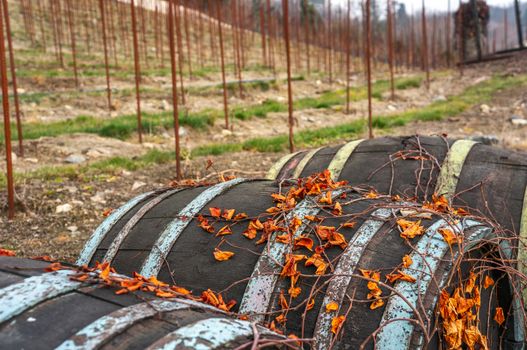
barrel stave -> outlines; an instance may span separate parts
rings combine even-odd
[[[472,149],[465,161],[456,190],[459,195],[455,197],[454,204],[473,208],[479,211],[482,215],[498,222],[505,228],[515,232],[519,231],[525,192],[527,184],[527,156],[498,148],[477,144]]]
[[[14,317],[11,321],[0,328],[1,347],[8,349],[48,349],[57,347],[66,339],[74,334],[90,322],[111,312],[117,310],[119,306],[104,300],[82,293],[72,292],[44,302],[22,314]]]

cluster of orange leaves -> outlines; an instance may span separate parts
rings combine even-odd
[[[294,217],[287,223],[284,219],[290,211],[294,210],[298,203],[308,196],[318,197],[317,202],[322,208],[336,216],[344,214],[341,203],[336,199],[346,199],[346,192],[338,196],[333,195],[335,191],[347,184],[346,182],[336,182],[332,180],[330,172],[326,170],[306,178],[300,179],[284,193],[275,193],[271,195],[274,205],[259,217],[249,219],[246,213],[238,213],[233,209],[209,208],[210,216],[198,215],[197,220],[203,230],[221,237],[233,234],[231,227],[247,219],[247,227],[242,233],[248,240],[256,240],[255,244],[263,244],[273,237],[275,242],[290,245],[292,252],[288,253],[279,276],[290,279],[288,294],[291,299],[298,298],[302,290],[297,284],[300,274],[297,267],[301,263],[308,267],[313,265],[315,275],[324,275],[330,265],[324,253],[327,248],[338,247],[343,250],[349,245],[343,234],[337,231],[344,228],[353,228],[356,222],[345,222],[339,228],[321,225],[322,218],[307,215],[305,219],[313,224],[315,235],[322,243],[316,247],[313,238],[303,235],[297,236],[296,233],[303,223],[301,219]],[[362,275],[368,280],[367,287],[369,291],[367,298],[373,300],[370,306],[372,310],[385,305],[379,285],[381,275],[379,271],[361,270]],[[464,210],[452,208],[445,197],[433,195],[431,202],[427,202],[422,205],[422,210],[444,213],[458,216],[467,214]],[[400,236],[407,241],[424,234],[425,229],[420,220],[416,221],[400,218],[397,223],[401,230]],[[411,258],[407,254],[399,267],[385,276],[386,282],[392,284],[400,280],[415,284],[415,278],[404,272],[402,268],[409,268],[412,264]],[[286,297],[282,293],[279,299],[281,312],[269,326],[276,331],[275,321],[284,325],[289,307]],[[441,228],[440,232],[448,244],[461,243],[462,238],[447,228]],[[216,247],[213,253],[217,262],[231,259],[236,253],[223,251]],[[345,316],[335,316],[332,321],[332,333],[337,334],[345,320]],[[379,194],[373,189],[364,194],[364,198],[371,199],[379,198]],[[298,254],[292,253],[301,248],[307,249],[311,254]],[[313,306],[315,301],[311,300],[305,304],[308,312]],[[217,230],[213,225],[223,221],[222,227]],[[403,200],[398,196],[393,196],[392,201]],[[332,304],[327,311],[337,311],[331,309],[336,306]],[[267,217],[264,221],[261,217]]]
[[[442,321],[442,332],[449,349],[461,349],[463,346],[471,350],[475,349],[477,345],[481,349],[488,349],[487,339],[485,335],[481,334],[478,325],[479,319],[477,315],[481,305],[480,292],[480,288],[477,284],[478,275],[471,273],[466,283],[461,287],[456,288],[451,295],[446,289],[441,291],[438,307]],[[505,320],[502,307],[496,307],[494,320],[501,326]],[[496,283],[490,276],[485,275],[482,285],[485,290]]]
[[[95,267],[89,267],[85,266],[77,267],[72,267],[63,265],[59,262],[53,262],[44,270],[51,272],[61,270],[72,270],[77,272],[69,278],[79,282],[94,284],[100,284],[117,289],[115,294],[120,295],[138,291],[149,293],[161,298],[184,298],[205,303],[224,311],[229,312],[234,306],[237,303],[233,300],[225,302],[221,294],[216,293],[209,289],[203,292],[200,297],[192,295],[190,291],[185,288],[163,282],[153,276],[147,278],[135,272],[132,277],[128,277],[117,274],[114,268],[112,268],[108,262],[101,263],[97,263]]]
[[[0,248],[0,256],[8,256],[12,257],[17,255],[16,254],[14,251],[6,249]]]

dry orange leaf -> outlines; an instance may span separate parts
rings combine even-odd
[[[220,229],[216,235],[216,236],[220,236],[231,235],[233,233],[229,225],[226,225]]]
[[[474,274],[471,270],[469,278],[466,284],[464,289],[465,291],[465,293],[472,293],[476,283],[477,276],[478,275]]]
[[[400,219],[396,222],[403,231],[400,233],[401,238],[407,239],[411,239],[424,233],[424,228],[421,224],[421,220],[415,222],[404,219]]]
[[[282,277],[289,276],[289,277],[297,275],[297,266],[298,262],[303,260],[307,257],[304,255],[287,254],[286,259],[286,263],[285,263],[280,275]]]
[[[332,213],[335,215],[340,216],[342,215],[343,211],[341,204],[338,202],[336,202],[333,209]]]
[[[275,318],[276,322],[277,322],[281,324],[285,324],[285,323],[287,320],[284,313],[281,313],[280,315]]]
[[[250,229],[250,228],[248,229],[242,233],[244,236],[251,240],[252,240],[256,237],[257,233],[258,232],[254,229]]]
[[[245,213],[239,213],[235,215],[233,219],[234,221],[238,221],[246,218],[249,216]]]
[[[316,216],[309,215],[305,215],[307,216],[304,216],[304,218],[310,221],[314,222],[318,222],[322,221],[322,219]]]
[[[293,249],[298,249],[303,247],[308,249],[308,250],[312,251],[313,245],[314,244],[313,239],[306,237],[301,237],[303,236],[295,238]]]
[[[279,202],[284,202],[286,200],[286,196],[282,195],[283,194],[274,193],[270,195],[272,196],[270,197],[272,197],[274,201]]]
[[[495,282],[494,281],[490,276],[486,275],[484,279],[484,282],[483,287],[486,289],[493,285],[494,285]]]
[[[341,233],[335,232],[329,234],[329,243],[334,246],[339,246],[341,249],[345,249],[347,246],[348,245],[344,237]]]
[[[291,238],[289,234],[284,234],[282,235],[277,235],[276,238],[276,242],[285,244],[289,244],[291,242]]]
[[[210,224],[208,219],[205,218],[201,215],[200,214],[197,218],[197,219],[199,223],[199,227],[200,227],[205,231],[209,233],[214,233],[215,231],[214,227]]]
[[[222,218],[228,221],[230,221],[233,217],[235,213],[235,209],[226,209],[223,211]]]
[[[386,277],[390,283],[394,283],[395,281],[400,280],[405,281],[411,283],[415,283],[416,281],[417,280],[413,277],[399,270],[396,271],[398,272],[386,275]]]
[[[345,316],[341,315],[333,318],[331,324],[331,330],[333,334],[337,334],[340,330],[345,320]]]
[[[369,190],[371,191],[369,192],[365,195],[365,198],[374,199],[379,197],[378,193],[373,190]]]
[[[332,193],[331,191],[327,191],[319,200],[319,203],[324,204],[331,205],[332,203]]]
[[[313,309],[315,302],[314,298],[311,298],[307,304],[306,306],[306,310],[308,311],[312,309]]]
[[[305,265],[306,266],[310,266],[314,265],[317,269],[315,273],[315,274],[319,275],[323,275],[327,269],[327,265],[322,256],[318,253],[314,253],[311,257],[306,260]]]
[[[0,247],[0,256],[16,256],[16,253],[14,251],[6,249],[1,249]]]
[[[382,299],[378,298],[370,304],[370,309],[373,310],[374,310],[384,305],[384,301]]]
[[[209,211],[212,217],[216,218],[220,218],[221,214],[221,209],[216,207],[211,207],[210,206]]]
[[[315,227],[315,231],[318,237],[322,240],[328,240],[330,236],[330,234],[336,231],[336,228],[331,226],[327,226],[319,225]]]
[[[352,221],[351,222],[347,222],[343,224],[342,225],[343,228],[351,228],[355,227],[356,223],[357,222]]]
[[[283,293],[281,290],[279,299],[280,305],[282,310],[288,309],[289,307],[289,306],[288,302]]]
[[[293,298],[296,298],[301,292],[301,288],[295,286],[299,276],[298,274],[295,275],[290,277],[290,287],[288,291],[289,295]]]
[[[459,236],[454,233],[451,229],[445,228],[441,228],[437,230],[442,236],[449,246],[451,246],[455,243],[461,243],[462,241],[462,236]]]
[[[328,313],[333,311],[337,311],[339,309],[339,305],[335,302],[331,302],[326,305],[326,312],[328,312]]]
[[[405,268],[409,268],[413,263],[413,261],[409,255],[405,255],[402,260],[403,262],[403,267]]]
[[[494,320],[501,326],[505,321],[504,313],[502,308],[501,307],[497,307],[495,313]]]
[[[217,261],[225,261],[230,259],[231,257],[235,255],[233,252],[227,251],[223,251],[217,248],[215,248],[213,255]]]

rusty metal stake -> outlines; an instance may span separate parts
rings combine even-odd
[[[346,41],[346,114],[350,114],[350,74],[351,38],[350,36],[351,32],[351,0],[348,0],[347,3],[346,29],[346,37],[345,35]]]
[[[366,48],[365,52],[366,58],[367,82],[368,90],[368,120],[369,138],[372,139],[373,137],[372,108],[372,94],[371,71],[371,25],[370,10],[371,12],[370,4],[370,0],[366,0],[366,6],[365,10],[366,16]]]
[[[2,17],[0,15],[0,73],[1,77],[2,99],[4,122],[4,131],[6,150],[7,183],[8,201],[8,218],[13,219],[15,214],[14,193],[13,166],[12,161],[11,133],[10,124],[9,101],[8,83],[7,76],[7,71],[5,53],[4,31]]]
[[[393,27],[392,4],[392,0],[387,0],[387,25],[388,47],[389,59],[390,81],[391,99],[393,100],[395,98],[394,69],[394,58]]]
[[[109,70],[108,53],[107,43],[106,26],[105,10],[104,5],[104,0],[99,0],[99,7],[101,15],[102,32],[103,42],[104,53],[105,67],[106,78],[107,88],[107,94],[108,110],[111,115],[111,107],[112,109],[111,100],[111,90]]]
[[[223,40],[222,19],[222,5],[220,2],[216,2],[217,9],[218,25],[219,36],[220,46],[221,68],[222,75],[223,95],[224,109],[225,129],[229,129],[229,116],[227,96],[227,89],[225,73],[224,50]]]
[[[426,1],[422,0],[422,39],[423,62],[425,67],[426,75],[426,87],[428,91],[430,88],[430,73],[428,53],[428,46],[427,27],[426,10],[425,6],[425,2]]]
[[[79,83],[77,66],[76,49],[76,41],[74,27],[74,23],[73,10],[71,6],[71,1],[73,0],[66,0],[66,3],[68,15],[68,21],[70,32],[71,43],[74,74],[75,84],[78,89],[79,87]]]
[[[293,126],[294,128],[293,107],[292,89],[291,76],[291,66],[290,49],[289,26],[289,11],[288,0],[282,0],[283,10],[283,15],[284,35],[286,54],[287,73],[288,85],[288,116],[289,138],[289,149],[291,153],[295,151],[294,138],[294,133]]]
[[[11,33],[11,28],[9,16],[9,10],[7,0],[2,0],[2,5],[5,22],[5,34],[7,38],[9,54],[10,70],[12,81],[13,94],[14,98],[17,131],[19,151],[20,156],[24,158],[23,136],[21,116],[20,105],[17,87],[17,82],[14,56],[12,40]]]
[[[175,144],[176,172],[176,176],[179,181],[182,176],[181,172],[180,155],[180,147],[179,124],[179,111],[178,104],[177,83],[176,54],[175,50],[174,31],[174,0],[169,0],[168,13],[168,35],[170,51],[171,67],[172,90],[173,104],[173,118],[174,122]]]
[[[140,95],[140,68],[138,46],[137,27],[136,20],[135,7],[134,0],[131,0],[130,3],[131,9],[133,41],[134,63],[135,74],[136,92],[137,114],[138,129],[138,133],[139,143],[142,143],[142,123]]]

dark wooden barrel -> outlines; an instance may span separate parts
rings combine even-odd
[[[280,180],[307,176],[329,168],[335,179],[346,180],[353,184],[370,186],[381,192],[430,200],[432,193],[443,194],[457,206],[466,206],[480,212],[482,216],[493,219],[505,228],[519,234],[523,237],[527,237],[527,154],[499,148],[468,140],[455,140],[438,137],[412,136],[414,137],[386,137],[369,140],[356,140],[340,146],[328,147],[287,155],[276,163],[269,171],[267,178]]]
[[[85,284],[71,280],[69,276],[75,272],[67,269],[43,274],[44,269],[49,263],[24,259],[0,257],[0,349],[19,349],[169,349],[227,349],[253,342],[254,326],[249,322],[236,319],[211,306],[185,299],[164,299],[156,298],[141,292],[133,294],[115,295],[115,289]],[[264,338],[277,339],[279,336],[265,328],[257,326]]]
[[[316,239],[313,223],[308,220],[311,215],[322,218],[321,226],[338,227],[351,219],[356,225],[339,230],[347,242],[345,246],[329,247],[324,253],[329,266],[326,275],[315,275],[312,266],[297,265],[302,275],[299,295],[289,301],[284,329],[304,338],[314,338],[313,349],[328,349],[332,343],[343,349],[357,349],[367,340],[367,348],[373,348],[372,334],[376,339],[376,349],[441,348],[437,333],[424,334],[415,319],[425,320],[425,327],[433,328],[440,291],[444,289],[452,291],[458,281],[464,281],[479,262],[491,258],[490,250],[494,229],[467,218],[461,218],[455,229],[465,236],[463,248],[449,247],[438,231],[448,223],[438,214],[422,220],[426,232],[410,244],[401,237],[396,222],[401,213],[388,196],[372,199],[350,188],[334,190],[331,195],[334,201],[342,202],[342,215],[335,215],[319,206],[317,196],[306,196],[287,214],[285,227],[297,218],[302,221],[294,237],[305,236]],[[292,248],[276,241],[279,231],[274,231],[266,244],[257,244],[243,235],[251,218],[259,217],[264,221],[262,214],[275,205],[271,194],[287,192],[290,182],[280,184],[275,181],[236,179],[209,187],[162,190],[137,197],[112,213],[90,238],[77,263],[93,265],[97,261],[108,261],[121,273],[129,274],[134,272],[176,283],[197,293],[207,289],[222,292],[226,298],[238,301],[234,311],[249,315],[253,321],[270,322],[285,312],[279,295],[289,298],[292,294],[288,280],[279,276]],[[489,272],[496,285],[487,289],[481,288],[481,306],[478,310],[482,329],[486,329],[491,349],[499,343],[511,348],[522,348],[524,343],[524,321],[520,316],[521,302],[513,291],[512,283],[502,271],[496,269]],[[371,311],[366,282],[361,276],[361,270],[380,270],[383,276],[399,266],[407,254],[416,264],[403,271],[417,279],[416,284],[397,280],[392,287],[381,286],[385,304]],[[232,234],[218,237],[199,228],[198,214],[210,218],[209,208],[234,209],[236,213],[246,213],[249,218],[231,226]],[[216,261],[212,252],[221,244],[220,248],[236,253],[230,260]],[[335,339],[331,330],[333,321],[340,316],[346,317],[341,335]],[[500,326],[491,319],[497,306],[505,310],[506,322]],[[459,256],[473,257],[459,266],[452,267],[452,261]],[[313,252],[301,247],[292,253],[312,256]],[[510,257],[511,249],[506,240],[501,250]],[[336,303],[336,309],[326,310],[330,303]],[[222,225],[216,222],[216,233]]]

